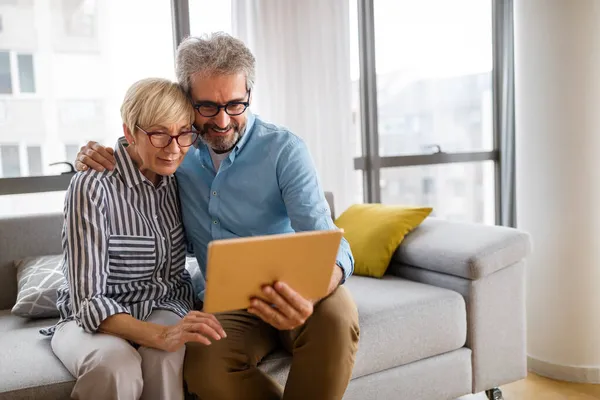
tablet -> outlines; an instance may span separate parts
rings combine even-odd
[[[303,232],[218,240],[209,243],[207,256],[206,287],[204,299],[204,312],[215,313],[249,308],[251,297],[264,298],[261,288],[265,285],[280,281],[284,282],[305,298],[316,299],[325,297],[333,271],[339,247],[343,234],[343,230],[321,230]]]

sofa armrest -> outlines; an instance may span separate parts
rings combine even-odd
[[[523,259],[531,252],[531,242],[529,234],[512,228],[479,224],[460,223],[433,218],[428,218],[418,227],[406,237],[393,256],[393,260],[399,263],[473,280],[479,279],[514,264]]]
[[[493,226],[461,223],[429,218],[407,236],[396,252],[387,273],[411,280],[456,291],[464,296],[467,313],[467,340],[465,345],[472,350],[473,394],[524,378],[527,372],[525,301],[525,276],[526,256],[531,252],[530,235],[515,229]]]

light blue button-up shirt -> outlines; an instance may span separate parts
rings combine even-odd
[[[222,161],[219,170],[215,171],[208,148],[204,143],[190,149],[176,174],[180,190],[182,215],[188,241],[197,259],[202,275],[206,276],[207,246],[211,240],[316,230],[337,229],[332,220],[329,206],[325,198],[309,151],[302,139],[285,129],[265,122],[250,113],[247,121],[246,132],[227,158]],[[344,270],[344,281],[353,273],[354,261],[348,242],[343,238],[335,262]],[[205,285],[203,277],[196,277],[193,283],[199,299],[203,300]]]

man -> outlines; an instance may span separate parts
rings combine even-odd
[[[207,245],[211,240],[249,236],[335,228],[308,149],[301,139],[283,128],[265,122],[249,112],[255,76],[255,59],[247,47],[240,41],[226,34],[215,34],[205,38],[190,37],[182,42],[177,52],[177,78],[193,103],[196,113],[195,126],[202,140],[188,154],[177,172],[186,236],[204,274],[206,266]],[[264,287],[264,294],[268,301],[253,299],[250,309],[216,315],[228,337],[208,345],[188,344],[184,373],[189,390],[205,400],[256,399],[341,399],[350,380],[359,340],[358,312],[352,298],[342,284],[353,273],[353,259],[348,243],[342,240],[326,297],[314,302],[304,298],[283,282]],[[257,368],[259,362],[281,345],[292,354],[292,363],[285,390]],[[76,165],[78,169],[112,167],[110,151],[91,141],[79,154]],[[194,283],[200,300],[204,298],[204,281]]]

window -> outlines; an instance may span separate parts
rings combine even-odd
[[[65,161],[74,164],[77,154],[82,146],[78,145],[69,144],[65,146],[65,155],[66,153]]]
[[[64,18],[64,27],[66,35],[77,37],[94,37],[96,28],[95,26],[96,20],[96,1],[92,0],[62,0],[62,10]]]
[[[170,1],[128,0],[124,1],[73,0],[21,1],[15,3],[16,11],[10,25],[27,27],[27,35],[14,34],[10,46],[0,48],[0,177],[52,174],[57,175],[65,171],[65,166],[48,167],[52,163],[68,161],[65,157],[73,157],[74,145],[93,140],[112,147],[123,133],[120,109],[127,88],[137,80],[148,77],[162,77],[175,80],[173,34]],[[62,211],[62,195],[57,191],[56,201],[44,202],[46,194],[23,195],[42,208],[46,207],[45,212]],[[16,197],[0,196],[0,207],[9,207],[2,211],[10,214],[11,207],[19,213],[21,194]],[[15,140],[20,140],[19,147],[13,145]],[[5,19],[5,31],[10,27]]]
[[[44,214],[50,212],[62,212],[64,205],[66,191],[54,191],[52,192],[17,194],[0,196],[0,217],[11,217],[38,214]]]
[[[0,130],[0,143],[10,142],[10,132],[31,124],[34,119],[37,132],[18,138],[25,143],[41,143],[41,154],[45,164],[65,161],[64,146],[95,140],[105,145],[113,146],[122,133],[120,109],[127,88],[137,80],[148,77],[162,77],[175,80],[173,39],[170,2],[148,2],[144,0],[132,0],[112,2],[92,0],[57,0],[48,5],[43,2],[34,2],[29,7],[33,7],[39,53],[48,55],[36,58],[36,53],[18,52],[8,48],[0,52],[0,93],[11,93],[15,96],[0,99],[5,104],[6,122]],[[56,12],[69,15],[72,29],[86,31],[75,21],[89,15],[95,15],[93,32],[105,32],[101,39],[103,44],[98,52],[95,44],[84,40],[71,50],[66,47],[56,50],[54,42],[46,37],[53,35]],[[27,13],[15,13],[16,19],[22,16],[23,20],[15,22],[28,27],[34,21],[26,20]],[[41,168],[48,173],[57,173],[55,168]],[[139,16],[139,9],[144,9],[144,19]],[[19,96],[32,93],[36,96]],[[26,173],[25,166],[19,172]],[[49,92],[40,90],[47,87]],[[100,14],[105,18],[96,18]],[[90,46],[89,52],[85,46]]]
[[[30,54],[20,54],[17,56],[18,62],[20,93],[35,93],[35,82],[33,60],[33,56]]]
[[[378,89],[377,93],[379,133],[383,139],[383,155],[395,155],[427,153],[426,148],[431,145],[439,145],[443,151],[462,152],[492,149],[492,105],[489,100],[492,88],[492,9],[491,0],[374,0],[375,22],[375,46]]]
[[[99,101],[89,100],[63,100],[58,105],[59,122],[66,125],[73,124],[83,124],[88,123],[97,119],[100,112],[98,105]]]
[[[35,93],[36,86],[35,85],[34,62],[33,55],[24,53],[20,54],[9,51],[0,51],[0,94],[10,94]]]
[[[361,57],[350,57],[357,77],[360,65],[365,67],[363,89],[352,98],[353,110],[360,110],[361,100],[366,106],[361,117],[378,121],[360,132],[362,141],[372,145],[370,152],[360,152],[355,160],[356,168],[364,171],[366,200],[375,202],[434,205],[438,216],[467,221],[494,223],[495,217],[496,189],[494,164],[499,159],[494,147],[492,78],[493,55],[492,0],[372,0],[363,2],[366,12],[357,14],[359,31],[352,34],[351,40],[365,45]],[[360,87],[358,80],[353,87]]]
[[[0,33],[4,32],[3,31],[3,18],[1,14],[0,15]]]
[[[41,148],[40,146],[27,146],[27,160],[29,173],[27,174],[30,176],[39,176],[43,175],[42,157]]]
[[[19,145],[0,145],[0,163],[2,170],[2,177],[6,178],[19,177],[21,174],[20,162],[19,149]]]
[[[495,203],[494,164],[493,160],[476,163],[458,163],[427,166],[417,166],[381,169],[381,178],[389,183],[386,188],[382,188],[381,194],[382,202],[388,204],[422,205],[434,207],[432,215],[440,218],[458,220],[465,222],[471,222],[491,224],[495,224]],[[397,182],[402,186],[402,190],[393,190],[392,182]]]
[[[12,79],[10,57],[10,53],[6,51],[0,51],[0,94],[12,94],[13,91],[12,86]]]
[[[435,192],[435,181],[433,178],[429,177],[424,177],[422,181],[422,191],[423,195],[429,195]]]

